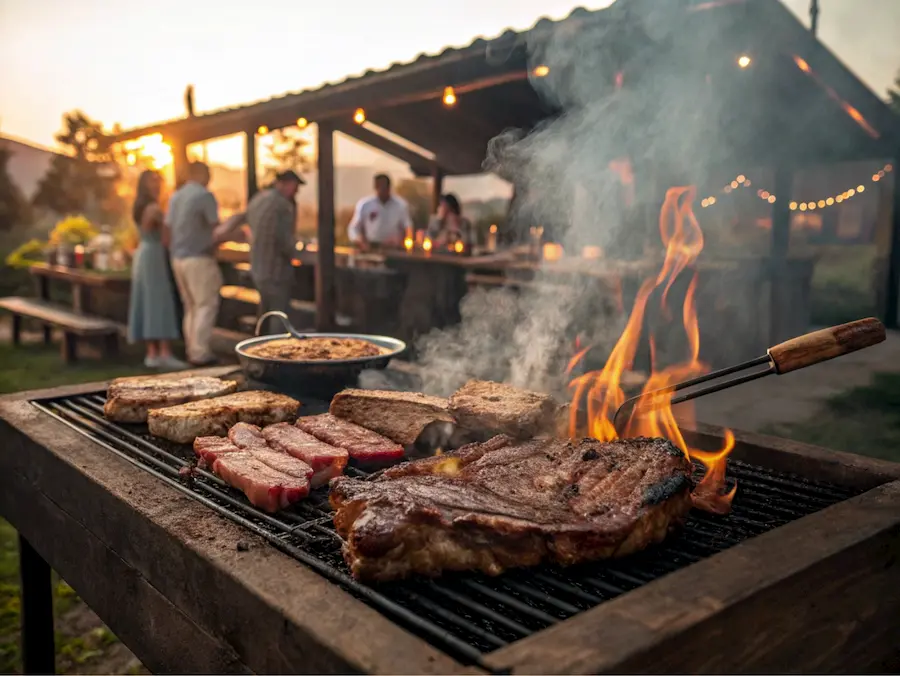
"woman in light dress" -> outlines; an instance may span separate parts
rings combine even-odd
[[[171,341],[180,339],[180,332],[176,292],[169,271],[163,213],[159,203],[162,184],[161,176],[157,172],[148,170],[140,175],[132,216],[140,231],[140,243],[133,259],[128,331],[129,343],[142,342],[146,345],[145,367],[163,370],[179,370],[188,365],[174,357],[171,348]]]

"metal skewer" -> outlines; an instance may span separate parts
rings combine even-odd
[[[667,405],[674,405],[752,381],[773,374],[779,375],[815,364],[877,344],[885,340],[885,326],[876,318],[868,318],[806,334],[769,348],[766,354],[743,363],[722,369],[667,387],[643,393],[627,400],[615,411],[613,424],[618,434],[624,434],[623,428],[634,414],[642,410],[650,410]],[[764,368],[670,398],[664,396],[759,366]],[[627,410],[631,415],[625,416]]]

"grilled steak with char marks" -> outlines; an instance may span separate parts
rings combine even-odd
[[[160,376],[142,376],[119,378],[112,381],[107,390],[107,399],[104,406],[104,416],[111,420],[124,423],[146,423],[149,410],[225,395],[234,392],[239,384],[235,381],[203,376],[180,376],[168,374]]]
[[[388,470],[374,482],[341,477],[332,481],[330,497],[336,528],[345,541],[343,554],[355,578],[367,580],[390,580],[414,573],[435,576],[446,570],[478,570],[495,576],[510,567],[531,566],[549,560],[563,565],[627,555],[664,539],[669,530],[682,523],[691,507],[691,464],[683,453],[666,440],[638,438],[605,443],[590,439],[575,441],[540,439],[518,443],[503,435],[481,444],[473,444],[448,454],[407,463]]]
[[[490,381],[470,380],[449,398],[449,410],[457,422],[465,428],[526,439],[539,435],[553,432],[557,421],[556,417],[560,407],[553,398],[548,395]]]
[[[404,459],[404,447],[381,435],[352,422],[338,418],[328,412],[320,415],[301,417],[295,423],[298,428],[324,442],[346,450],[353,459],[360,462],[391,462]]]

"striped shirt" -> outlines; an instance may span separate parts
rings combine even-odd
[[[295,230],[295,209],[293,204],[274,188],[269,188],[258,193],[249,201],[246,217],[252,232],[252,242],[250,259],[252,276],[255,282],[265,282],[269,283],[290,282],[293,277],[292,262],[296,247]]]

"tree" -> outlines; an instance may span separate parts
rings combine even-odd
[[[0,144],[0,231],[6,231],[17,225],[27,223],[31,220],[30,206],[17,185],[13,182],[8,169],[8,164],[13,152],[4,144]]]
[[[82,112],[77,110],[63,115],[63,130],[56,135],[56,141],[66,149],[66,153],[55,156],[47,172],[41,181],[33,200],[34,205],[48,208],[60,214],[75,212],[92,212],[99,216],[107,217],[117,215],[124,206],[114,187],[120,174],[112,146],[100,123],[90,119]]]
[[[270,135],[270,143],[265,146],[266,151],[261,159],[262,170],[261,185],[266,186],[274,182],[276,174],[289,169],[301,174],[312,169],[312,159],[309,152],[310,142],[303,132],[293,127],[275,130]]]
[[[900,116],[900,71],[898,71],[894,81],[894,88],[889,88],[887,93],[888,95],[888,101],[891,108]]]

